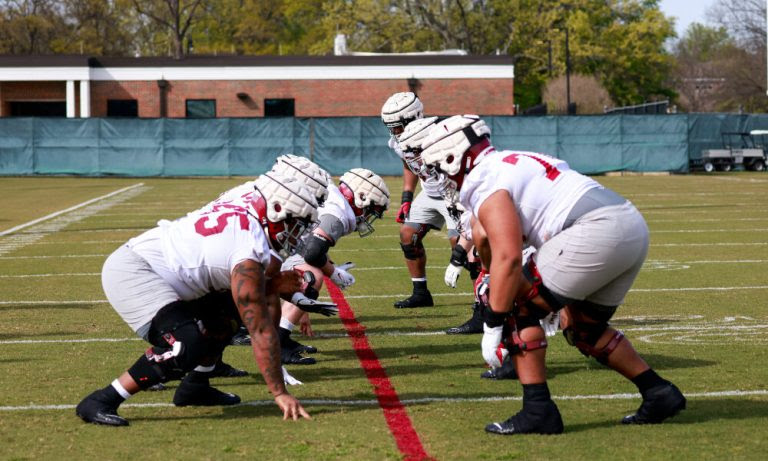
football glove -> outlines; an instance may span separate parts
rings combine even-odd
[[[355,283],[355,277],[347,271],[351,269],[355,266],[351,261],[346,263],[335,267],[330,279],[342,290],[347,288]]]
[[[337,315],[339,311],[338,306],[333,303],[323,302],[314,300],[307,297],[303,294],[297,291],[291,299],[291,302],[297,306],[300,309],[305,312],[318,313],[325,316],[330,316]]]
[[[475,294],[475,298],[481,305],[484,309],[488,309],[489,303],[490,288],[489,286],[490,280],[490,276],[486,271],[481,271],[475,281],[474,290]]]
[[[560,321],[559,311],[557,312],[553,312],[548,315],[539,321],[545,332],[547,338],[548,337],[555,336],[558,332]]]
[[[446,285],[452,288],[456,288],[457,281],[461,273],[463,268],[460,266],[456,266],[450,263],[446,268],[444,278]]]
[[[401,205],[396,218],[396,222],[401,224],[408,220],[411,206],[411,202],[409,201],[401,204]]]
[[[445,272],[444,279],[445,282],[449,287],[456,288],[456,283],[461,272],[462,267],[466,265],[468,260],[468,256],[466,251],[462,246],[457,244],[454,247],[451,254],[450,263]]]
[[[284,383],[287,385],[303,385],[303,382],[302,382],[295,378],[291,375],[290,374],[284,366],[280,368],[282,368],[282,372]]]
[[[494,369],[500,367],[504,359],[508,355],[508,351],[502,343],[503,325],[499,325],[491,328],[487,323],[484,323],[484,334],[481,342],[482,354],[485,361],[490,367]]]

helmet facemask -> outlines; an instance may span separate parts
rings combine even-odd
[[[308,188],[296,179],[273,172],[268,172],[258,178],[254,188],[258,193],[251,202],[251,207],[255,210],[257,219],[267,235],[270,247],[284,259],[294,254],[297,250],[303,235],[312,228],[317,218],[317,202]]]

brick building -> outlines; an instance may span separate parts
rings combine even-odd
[[[390,94],[400,91],[415,91],[424,100],[427,113],[439,115],[480,112],[485,115],[513,115],[513,66],[510,56],[402,55],[378,56],[191,56],[181,60],[154,57],[118,58],[75,56],[0,56],[0,116],[133,117],[259,117],[282,116],[311,117],[362,116],[378,116],[382,104]]]

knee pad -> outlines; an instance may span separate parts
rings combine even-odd
[[[156,345],[148,349],[145,354],[146,361],[155,366],[162,376],[173,376],[180,372],[188,372],[198,365],[201,359],[217,349],[216,344],[221,341],[212,340],[206,337],[201,330],[201,325],[195,322],[189,322],[172,331],[164,332],[161,339],[165,344]]]
[[[558,311],[573,300],[571,300],[551,292],[544,284],[534,260],[531,257],[523,267],[523,275],[532,285],[531,289],[525,294],[516,300],[519,304],[524,305],[532,310],[542,310],[535,306],[531,301],[538,296],[541,296],[554,312]]]
[[[582,323],[576,324],[565,329],[563,333],[568,343],[577,348],[583,355],[595,357],[597,361],[603,364],[607,363],[608,356],[615,350],[624,338],[623,332],[616,331],[607,344],[603,347],[599,349],[594,347],[608,327],[608,323]]]
[[[525,352],[529,352],[534,350],[548,348],[548,343],[546,338],[540,340],[524,341],[520,338],[519,332],[527,328],[533,327],[535,326],[541,328],[538,321],[531,317],[527,316],[525,317],[519,317],[515,319],[509,334],[505,335],[505,346],[511,355]]]
[[[411,260],[417,260],[423,257],[425,254],[424,248],[421,242],[421,239],[415,239],[415,242],[405,244],[399,243],[406,259]]]

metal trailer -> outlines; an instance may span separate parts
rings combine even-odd
[[[690,167],[692,171],[701,169],[707,172],[720,171],[729,171],[738,166],[742,166],[745,170],[758,171],[764,171],[766,167],[766,147],[768,147],[768,130],[753,130],[749,132],[721,132],[722,149],[703,149],[700,158],[690,160]]]

